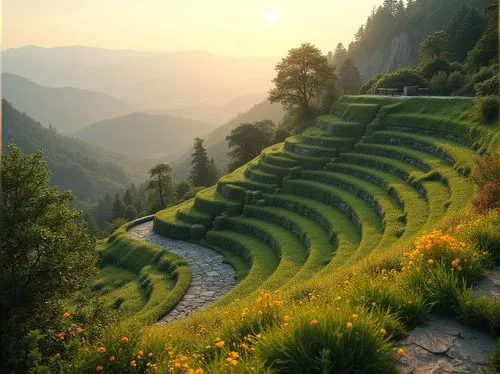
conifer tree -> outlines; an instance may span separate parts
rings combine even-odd
[[[358,94],[360,90],[361,86],[361,79],[359,71],[357,67],[351,59],[346,59],[342,66],[340,67],[339,72],[339,83],[341,91],[345,94]]]
[[[210,186],[213,182],[214,176],[210,174],[214,171],[210,169],[210,164],[206,150],[203,144],[204,140],[199,137],[195,138],[192,156],[192,168],[190,178],[191,183],[195,186],[200,186],[205,187]]]

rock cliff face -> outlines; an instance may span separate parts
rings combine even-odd
[[[380,73],[385,74],[402,67],[409,66],[416,63],[418,59],[418,50],[419,38],[411,36],[407,32],[403,32],[392,38],[390,43],[383,48],[372,51],[361,52],[352,57],[359,68],[363,81],[367,81],[375,75]]]
[[[366,37],[354,43],[354,48],[347,53],[354,61],[360,70],[363,81],[367,81],[377,74],[389,73],[399,68],[414,65],[418,60],[420,43],[429,33],[441,30],[448,31],[454,17],[464,4],[468,10],[474,8],[480,15],[484,15],[484,8],[493,2],[489,0],[416,0],[414,7],[404,20],[389,20],[378,17],[372,18],[371,27]],[[487,16],[483,16],[485,24]]]

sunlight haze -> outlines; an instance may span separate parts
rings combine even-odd
[[[323,1],[241,1],[219,0],[208,1],[118,0],[97,0],[77,1],[55,0],[6,0],[3,5],[4,26],[2,50],[30,45],[36,45],[45,47],[81,45],[114,49],[129,49],[145,51],[203,50],[222,55],[235,56],[281,56],[289,49],[297,46],[302,42],[312,42],[325,52],[334,49],[338,41],[348,45],[357,29],[366,19],[374,5],[379,5],[381,0]]]

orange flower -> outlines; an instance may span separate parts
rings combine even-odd
[[[65,332],[61,332],[57,334],[58,339],[60,340],[64,340],[65,338]]]
[[[113,355],[112,354],[109,358],[109,361],[113,361],[112,362],[116,360],[116,357]]]
[[[124,343],[128,343],[129,342],[129,338],[124,336],[124,337],[121,338],[121,342]]]
[[[434,264],[434,260],[432,259],[428,259],[427,263],[430,265]]]
[[[315,327],[318,323],[318,320],[314,319],[310,321],[311,326]]]
[[[457,267],[460,263],[460,259],[459,258],[455,258],[451,263],[452,268],[453,267]]]
[[[102,346],[98,348],[98,352],[100,353],[104,353],[106,352],[106,348]]]
[[[406,353],[404,349],[402,348],[398,348],[396,352],[399,357],[401,357],[405,355]]]
[[[79,333],[83,332],[84,329],[82,327],[78,326],[75,330],[76,335],[77,334],[81,334]]]
[[[347,329],[351,330],[353,328],[353,324],[351,322],[347,322],[346,325]]]
[[[463,269],[460,265],[456,267],[458,268],[457,269],[459,272],[463,270]]]
[[[67,312],[66,312],[63,314],[63,318],[70,318],[71,316],[71,314]]]
[[[104,370],[104,367],[100,365],[97,365],[95,370],[97,371],[95,372],[100,372]]]
[[[131,360],[133,361],[130,361],[130,367],[136,367],[137,365],[136,361],[135,360]]]
[[[199,368],[195,370],[195,374],[204,374],[204,370],[201,368]]]
[[[225,344],[224,341],[223,342],[220,338],[216,338],[215,342],[216,340],[215,346],[218,348],[223,348]]]
[[[381,328],[380,327],[379,332],[382,336],[385,336],[387,333],[385,328]]]

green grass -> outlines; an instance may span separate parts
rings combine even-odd
[[[227,359],[231,351],[238,351],[237,370],[265,372],[394,371],[395,355],[391,345],[411,328],[424,321],[430,312],[452,316],[497,335],[500,318],[498,303],[473,297],[467,288],[488,264],[497,261],[498,241],[496,216],[473,221],[464,215],[476,190],[467,176],[477,152],[496,150],[500,129],[478,123],[470,115],[472,100],[410,99],[344,96],[333,109],[338,115],[321,116],[303,133],[266,149],[254,160],[221,179],[217,186],[201,191],[193,200],[157,213],[154,226],[161,232],[166,227],[189,238],[190,224],[203,222],[209,229],[202,242],[223,254],[239,275],[236,287],[212,306],[186,319],[164,327],[156,326],[144,330],[138,348],[163,353],[166,344],[173,344],[177,352],[189,355],[191,367],[202,366],[208,371],[230,370]],[[114,243],[124,232],[117,232],[110,240],[102,256],[110,259],[100,283],[109,304],[127,286],[129,309],[158,314],[161,307],[154,305],[161,295],[170,295],[178,284],[154,264],[155,250],[135,243]],[[455,216],[470,225],[459,239],[466,243],[466,249],[459,254],[438,245],[430,252],[434,262],[428,264],[426,256],[417,267],[403,253],[414,250],[413,242],[422,234],[439,228]],[[464,270],[450,271],[450,264],[459,255]],[[138,277],[157,286],[137,288]],[[213,348],[216,337],[225,340],[224,348]],[[113,287],[117,278],[123,278],[123,287]],[[380,123],[367,126],[380,112]],[[483,249],[493,254],[488,261],[482,254]],[[165,369],[169,358],[157,358]],[[206,332],[195,336],[201,325],[206,326]],[[261,293],[261,289],[273,290],[278,294]]]
[[[344,264],[355,262],[370,253],[382,238],[384,232],[383,223],[379,214],[373,208],[360,198],[345,191],[340,188],[323,183],[314,181],[294,180],[288,180],[284,186],[283,191],[286,193],[306,197],[320,201],[338,208],[360,228],[361,232],[361,240],[360,244],[355,252],[350,254],[348,258],[341,258],[337,259],[338,255],[333,259],[342,261]]]
[[[332,111],[340,116],[344,119],[350,121],[357,121],[366,124],[370,123],[375,117],[379,109],[379,104],[375,103],[362,103],[350,102],[347,100],[342,99],[333,105]]]
[[[286,282],[293,278],[305,263],[308,255],[307,250],[299,240],[286,229],[278,225],[253,218],[245,217],[233,217],[229,219],[230,227],[234,231],[255,237],[262,241],[274,250],[279,257],[279,264],[274,272],[262,285],[263,288],[274,290],[279,288]]]
[[[420,195],[416,189],[401,179],[389,173],[366,167],[337,162],[332,164],[328,169],[329,170],[357,177],[384,189],[388,195],[392,196],[402,207],[404,211],[406,224],[403,236],[410,236],[416,234],[426,222],[429,215],[429,207],[427,201]]]
[[[130,237],[126,231],[131,225],[125,225],[120,228],[108,239],[108,243],[100,254],[99,265],[100,269],[98,278],[91,284],[91,288],[105,299],[108,305],[119,311],[121,315],[127,318],[146,323],[157,320],[167,314],[181,299],[187,291],[191,281],[191,272],[183,259],[176,255],[156,246]]]
[[[215,230],[209,232],[205,238],[205,242],[219,248],[223,248],[228,252],[243,259],[248,266],[248,270],[247,274],[238,284],[219,304],[229,303],[236,298],[242,298],[247,297],[255,291],[272,275],[279,263],[279,256],[275,251],[263,242],[247,235],[227,230]]]
[[[461,173],[469,175],[473,165],[473,159],[478,154],[468,148],[459,146],[454,142],[441,139],[425,135],[415,134],[411,134],[393,131],[378,131],[370,138],[370,142],[401,145],[411,149],[422,150],[432,154],[451,166]]]
[[[286,228],[297,238],[308,251],[308,256],[300,271],[294,276],[292,282],[299,282],[303,279],[308,279],[332,260],[334,252],[334,248],[331,244],[328,232],[315,222],[301,215],[279,207],[265,207],[247,206],[245,209],[245,216],[251,217],[276,224]]]

